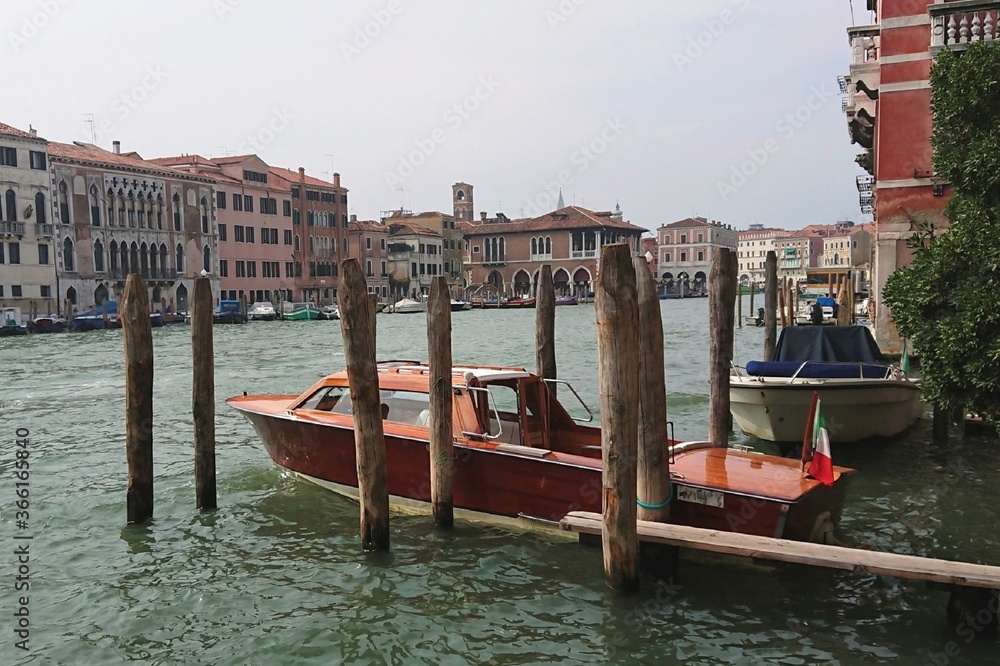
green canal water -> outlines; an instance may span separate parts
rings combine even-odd
[[[339,322],[270,323],[216,327],[219,510],[207,514],[194,511],[189,327],[155,329],[155,521],[141,528],[125,526],[124,392],[121,331],[0,339],[0,422],[5,443],[0,461],[0,664],[211,664],[720,663],[1000,663],[996,642],[954,640],[944,631],[945,594],[891,579],[798,568],[772,569],[685,562],[676,587],[645,585],[640,596],[621,598],[604,588],[600,550],[501,528],[462,523],[452,532],[437,531],[424,516],[392,516],[392,553],[368,556],[359,552],[357,505],[283,473],[272,464],[249,424],[222,404],[226,397],[242,393],[297,392],[344,364]],[[996,441],[972,438],[932,445],[927,421],[897,441],[834,448],[835,462],[858,468],[842,523],[842,537],[850,543],[883,550],[1000,565],[997,485],[1000,457]],[[670,417],[680,438],[704,438],[707,428],[707,299],[662,302]],[[453,315],[455,360],[533,366],[533,311],[471,311]],[[558,370],[596,410],[596,342],[593,306],[557,308]],[[380,358],[424,358],[426,342],[423,315],[380,315],[377,320]],[[15,435],[18,427],[30,430],[30,516],[27,531],[15,525]],[[16,535],[30,534],[30,592],[14,592]],[[29,595],[30,639],[27,653],[16,647],[14,610],[21,595]],[[738,361],[754,359],[762,346],[762,328],[737,330]]]

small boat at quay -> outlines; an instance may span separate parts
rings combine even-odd
[[[28,325],[30,332],[35,333],[43,334],[64,332],[68,330],[69,324],[66,319],[57,315],[50,314],[37,317]]]
[[[213,323],[218,324],[243,324],[247,322],[246,314],[242,312],[241,306],[239,300],[220,300],[219,305],[214,311],[213,316]]]
[[[333,305],[329,305],[321,308],[321,319],[328,320],[340,320],[339,310],[337,306]]]
[[[278,318],[278,314],[272,303],[265,301],[256,301],[249,309],[247,316],[249,321],[272,321]]]
[[[5,307],[0,310],[0,337],[5,337],[27,335],[28,331],[27,326],[22,323],[22,317],[20,309],[15,307]]]
[[[396,302],[392,307],[392,312],[399,314],[409,314],[426,312],[426,305],[424,302],[405,298]]]
[[[730,376],[731,409],[737,425],[748,435],[775,442],[802,442],[813,392],[818,392],[832,443],[854,442],[874,437],[892,437],[900,434],[916,422],[923,412],[919,382],[909,378],[899,369],[885,362],[868,328],[861,326],[796,326],[783,329],[772,361],[751,361],[742,369],[735,367]]]
[[[593,415],[570,385],[560,381],[559,396],[577,396],[576,418],[560,403],[549,382],[521,368],[466,364],[452,369],[454,458],[453,497],[457,517],[532,528],[557,529],[558,521],[572,511],[602,511],[601,429],[587,424]],[[851,469],[835,467],[832,487],[802,474],[799,461],[715,446],[708,442],[663,441],[664,454],[669,455],[673,489],[666,498],[645,498],[653,502],[671,502],[670,521],[698,527],[801,540],[823,540],[840,519]],[[229,398],[226,403],[249,419],[274,463],[305,479],[349,497],[357,498],[357,470],[354,425],[348,377],[344,370],[326,377],[298,395],[246,395]],[[382,407],[390,502],[400,509],[429,511],[429,367],[414,361],[380,362],[377,369]]]
[[[578,305],[578,299],[575,295],[571,297],[557,298],[555,300],[555,306],[559,306]]]
[[[493,309],[518,308],[528,309],[535,308],[536,304],[536,298],[532,297],[529,298],[517,297],[512,298],[490,299],[472,299],[471,303],[473,308]]]
[[[454,312],[469,310],[472,308],[471,302],[457,299],[451,299],[451,311]]]
[[[309,302],[299,302],[295,303],[285,302],[282,309],[282,319],[288,321],[304,321],[317,320],[321,319],[321,310],[313,304]]]

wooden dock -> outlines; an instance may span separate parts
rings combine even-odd
[[[1000,567],[897,554],[743,534],[671,524],[641,521],[637,522],[640,542],[649,542],[726,554],[842,570],[863,574],[867,573],[965,587],[1000,589]],[[572,512],[560,521],[562,529],[582,534],[601,535],[601,514],[587,512]]]

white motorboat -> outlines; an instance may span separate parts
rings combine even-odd
[[[472,304],[470,301],[466,301],[453,299],[451,301],[451,311],[455,312],[459,311],[472,310]]]
[[[426,311],[426,304],[423,302],[405,298],[395,303],[393,307],[393,312],[402,314],[411,313],[420,313]]]
[[[909,378],[897,368],[885,363],[869,330],[860,326],[802,326],[783,329],[772,361],[750,361],[744,369],[735,368],[730,377],[731,408],[736,424],[748,435],[769,441],[802,442],[813,392],[818,392],[823,413],[833,443],[854,442],[873,437],[891,437],[902,433],[919,419],[923,411],[919,382]]]
[[[248,315],[248,319],[252,321],[274,321],[277,317],[277,312],[272,303],[264,301],[257,301],[249,308]]]

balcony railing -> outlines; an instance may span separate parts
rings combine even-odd
[[[874,63],[878,61],[878,55],[880,35],[880,25],[875,25],[848,27],[848,36],[852,51],[852,65],[859,65],[867,63]]]
[[[0,222],[0,233],[6,234],[25,235],[25,224],[18,222]]]
[[[153,270],[147,269],[137,271],[118,268],[113,268],[106,272],[111,279],[119,280],[123,280],[127,279],[128,275],[134,272],[140,273],[144,279],[151,280],[176,280],[178,276],[176,269],[157,269]]]
[[[35,232],[37,237],[47,236],[50,237],[54,236],[54,225],[50,224],[39,224],[35,223]]]
[[[593,250],[571,250],[571,258],[577,259],[580,258],[597,258],[597,250],[595,249]]]
[[[944,48],[955,50],[964,50],[969,44],[980,41],[991,43],[997,41],[997,29],[1000,18],[1000,0],[962,0],[954,2],[947,2],[929,5],[928,10],[931,17],[931,52],[935,53]]]

